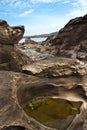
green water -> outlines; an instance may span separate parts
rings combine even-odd
[[[55,128],[60,130],[64,130],[69,126],[76,114],[78,114],[80,111],[81,102],[71,102],[66,100],[60,99],[53,99],[49,97],[44,97],[40,98],[34,99],[27,104],[24,109],[26,113],[30,116],[34,118],[41,123],[49,127]]]

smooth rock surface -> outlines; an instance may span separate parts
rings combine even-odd
[[[8,129],[10,130],[11,127],[15,129],[15,126],[20,130],[20,128],[22,128],[30,130],[54,130],[54,128],[49,128],[41,124],[32,118],[26,115],[26,114],[23,109],[24,106],[33,98],[35,98],[39,96],[44,96],[48,95],[53,97],[54,98],[59,98],[68,100],[73,101],[80,101],[83,103],[80,110],[81,111],[79,115],[77,115],[71,124],[67,129],[68,130],[78,130],[74,128],[77,128],[83,130],[84,130],[84,127],[87,128],[86,122],[87,120],[87,82],[87,76],[78,76],[80,77],[74,76],[62,77],[50,79],[46,78],[42,78],[31,76],[26,75],[24,74],[5,71],[0,71],[0,128],[1,130],[4,129],[4,130]]]

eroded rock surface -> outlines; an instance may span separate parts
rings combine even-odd
[[[19,41],[22,37],[24,33],[24,26],[20,26],[12,27],[9,26],[6,21],[2,20],[0,20],[0,70],[10,70],[17,71],[21,71],[22,64],[23,65],[27,64],[25,63],[29,63],[33,60],[29,60],[31,59],[25,55],[20,51],[16,48],[18,47],[16,47]]]
[[[32,65],[27,65],[23,66],[22,70],[24,71],[22,72],[29,74],[38,76],[43,77],[47,77],[51,78],[52,77],[56,77],[54,78],[61,76],[77,75],[86,75],[87,73],[87,65],[80,61],[75,59],[63,58],[51,58],[50,60],[46,59],[48,60],[44,60],[31,64]]]
[[[84,15],[86,16],[76,18],[69,21],[65,26],[65,27],[60,30],[57,34],[53,36],[48,38],[46,42],[47,46],[48,45],[50,44],[51,48],[51,50],[53,53],[58,55],[59,56],[73,58],[77,58],[84,61],[87,61],[87,35],[86,36],[87,32],[87,15]]]
[[[40,44],[36,42],[37,43],[34,42],[33,44],[31,41],[29,42],[26,44],[26,41],[24,45],[19,44],[18,48],[19,47],[20,50],[21,48],[21,51],[25,53],[27,56],[31,58],[33,62],[35,62],[45,59],[47,59],[54,56],[50,53],[50,48],[45,46],[43,46]]]
[[[8,23],[4,20],[0,20],[0,44],[10,45],[17,44],[22,37],[24,33],[25,29],[24,31],[24,26],[16,26],[12,27],[8,25]]]
[[[23,109],[23,108],[29,101],[30,100],[39,96],[44,96],[48,95],[53,97],[54,98],[58,98],[75,101],[80,101],[83,103],[81,107],[81,113],[75,117],[75,118],[71,124],[72,125],[67,128],[69,130],[76,130],[74,129],[78,124],[78,128],[82,127],[82,129],[80,130],[84,130],[84,126],[85,127],[87,128],[86,122],[87,118],[87,76],[78,76],[80,77],[75,76],[61,77],[51,79],[49,78],[42,78],[31,76],[26,75],[19,73],[10,72],[6,71],[0,71],[0,129],[4,129],[5,130],[10,127],[16,126],[20,127],[18,129],[22,127],[22,128],[32,130],[54,130],[54,128],[49,128],[41,124],[35,120],[31,117],[27,116]]]
[[[41,61],[39,61],[30,65],[31,59],[22,53],[18,47],[16,43],[18,43],[24,32],[23,26],[21,27],[10,27],[5,21],[1,20],[0,23],[1,23],[0,28],[0,60],[0,114],[0,130],[51,130],[55,130],[57,129],[47,127],[43,125],[31,117],[26,114],[23,108],[30,100],[41,96],[50,96],[55,99],[64,99],[68,101],[73,101],[77,102],[78,101],[82,102],[82,105],[80,109],[80,113],[76,115],[74,119],[71,123],[71,124],[67,126],[66,130],[87,130],[87,65],[83,62],[80,61],[76,59],[64,58],[59,58],[55,57],[51,58]],[[84,25],[85,27],[87,15],[80,19],[80,23],[78,19],[71,21],[70,21],[69,25],[65,25],[65,29],[67,26],[72,27],[73,24],[75,29],[75,26],[77,31],[79,27],[78,27],[81,23],[81,21],[84,21]],[[22,71],[30,75],[25,75],[27,74],[12,72],[15,71]],[[72,50],[73,44],[73,42],[71,42],[71,46],[70,50]],[[63,50],[63,46],[61,47],[60,45],[60,51]],[[62,36],[62,29],[60,32]],[[71,36],[69,35],[68,37],[67,33],[67,38]],[[12,35],[15,34],[15,37]],[[85,37],[84,35],[84,39],[86,39]],[[72,33],[72,28],[71,31]]]

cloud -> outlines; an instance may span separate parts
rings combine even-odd
[[[78,0],[78,3],[82,5],[80,6],[86,6],[87,4],[87,0]]]
[[[0,5],[4,5],[5,6],[17,8],[18,7],[19,8],[23,8],[31,6],[30,5],[30,4],[29,0],[25,1],[27,0],[0,0]]]
[[[31,10],[28,10],[19,15],[21,17],[23,17],[29,14],[33,13],[34,9],[29,9]]]
[[[86,14],[87,12],[87,0],[74,0],[72,3],[73,8],[70,12],[68,16],[73,17],[81,16]]]
[[[35,4],[42,3],[53,3],[57,2],[66,3],[70,3],[70,0],[0,0],[0,4],[5,6],[17,8],[17,7],[22,8],[30,7]]]

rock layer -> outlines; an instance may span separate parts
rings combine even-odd
[[[25,65],[22,67],[22,71],[25,73],[38,76],[41,77],[50,77],[48,78],[56,77],[54,78],[61,76],[77,75],[86,75],[87,73],[87,65],[80,61],[75,59],[63,58],[53,58],[55,57],[45,60],[34,63],[33,63],[30,65]]]

